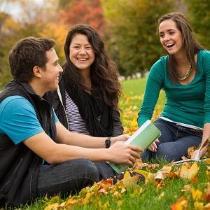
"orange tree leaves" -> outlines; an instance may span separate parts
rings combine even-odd
[[[77,1],[79,0],[73,0],[62,10],[60,12],[60,20],[64,22],[65,24],[72,25],[80,23],[83,23],[88,24],[95,28],[98,32],[102,34],[104,29],[104,21],[103,12],[100,4],[100,0],[83,0]]]

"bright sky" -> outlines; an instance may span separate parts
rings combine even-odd
[[[20,20],[21,18],[21,8],[18,2],[9,2],[6,0],[0,0],[0,11],[3,11],[10,14],[11,15],[16,19]],[[42,5],[44,0],[29,0],[32,2],[36,3],[38,7],[39,6]]]

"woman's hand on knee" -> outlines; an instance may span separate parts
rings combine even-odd
[[[198,160],[205,155],[208,149],[208,147],[206,146],[201,149],[198,149],[194,151],[192,155],[192,159]]]
[[[159,139],[156,139],[148,148],[149,150],[153,152],[157,152],[157,144],[159,143]]]

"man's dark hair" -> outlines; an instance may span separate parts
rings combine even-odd
[[[52,39],[42,38],[31,37],[27,37],[18,41],[15,45],[11,50],[9,54],[9,62],[11,70],[11,73],[14,79],[22,82],[26,82],[30,81],[33,77],[33,68],[34,66],[45,67],[45,66],[47,62],[46,51],[47,51],[54,47],[55,43]]]

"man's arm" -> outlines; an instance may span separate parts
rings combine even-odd
[[[91,136],[69,131],[59,122],[56,123],[57,140],[58,142],[66,144],[78,146],[82,147],[93,148],[104,148],[105,146],[105,139],[106,141],[107,137],[93,137]],[[116,141],[123,141],[127,140],[128,136],[126,135],[121,135],[119,136],[110,138],[113,145]]]
[[[101,148],[96,149],[86,148],[75,146],[55,143],[44,131],[38,134],[31,137],[23,142],[27,147],[39,156],[51,164],[61,163],[68,160],[78,159],[82,158],[87,159],[94,161],[108,161],[116,163],[120,163],[132,165],[135,161],[136,158],[139,158],[140,148],[131,145],[127,145],[120,141],[111,146],[109,149]]]
[[[60,163],[69,160],[82,158],[89,159],[95,161],[108,161],[118,163],[132,164],[139,155],[140,149],[136,147],[124,144],[124,142],[118,142],[116,143],[108,149],[103,148],[99,149],[93,149],[84,148],[84,142],[83,147],[68,145],[66,144],[71,144],[77,145],[82,144],[82,140],[89,141],[94,140],[90,144],[86,143],[90,146],[94,146],[94,143],[99,146],[103,144],[105,138],[98,139],[78,134],[72,134],[67,130],[57,121],[58,139],[62,140],[60,144],[55,143],[44,131],[40,124],[38,120],[34,109],[30,102],[24,98],[19,96],[11,96],[4,100],[0,105],[1,114],[0,117],[0,127],[3,132],[12,140],[14,144],[18,144],[23,143],[31,150],[39,156],[45,160],[50,163]],[[84,136],[84,139],[80,138]]]

